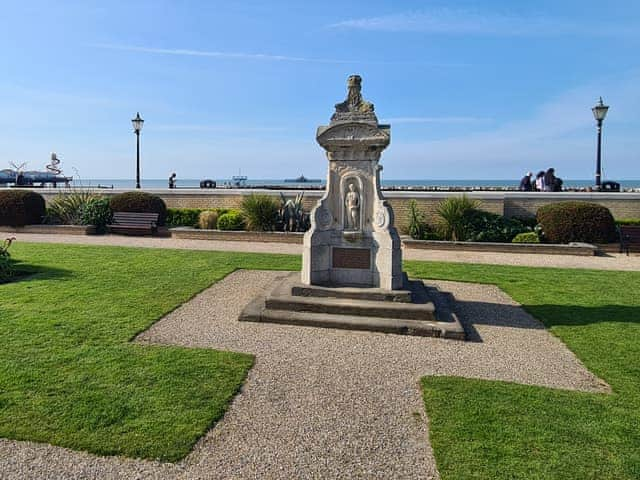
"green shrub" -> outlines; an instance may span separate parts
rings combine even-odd
[[[465,215],[463,222],[464,240],[468,241],[483,242],[511,242],[516,235],[532,230],[517,219],[508,219],[499,215],[481,210],[474,209],[468,211]]]
[[[623,219],[616,219],[615,221],[616,225],[640,225],[640,219],[636,218],[625,218]]]
[[[112,197],[110,201],[111,208],[113,212],[126,212],[149,213],[158,213],[158,225],[165,225],[167,210],[165,203],[160,197],[144,192],[126,192]]]
[[[15,226],[22,226],[30,224],[41,224],[46,213],[45,206],[45,199],[39,194],[29,190],[6,190],[0,192],[0,225]]]
[[[232,210],[231,210],[223,214],[218,217],[217,225],[218,229],[223,230],[243,230],[245,226],[245,222],[241,212]]]
[[[219,213],[215,210],[205,210],[200,213],[198,220],[198,224],[199,228],[204,229],[216,229],[217,227]]]
[[[443,236],[437,231],[430,228],[424,233],[422,240],[436,240],[440,241],[445,240]]]
[[[204,211],[203,209],[191,208],[168,208],[166,220],[165,222],[168,227],[181,227],[179,226],[195,227],[198,223],[200,213]]]
[[[426,221],[423,213],[419,210],[416,201],[412,199],[409,203],[408,222],[409,224],[406,231],[411,237],[412,239],[419,240],[441,240],[444,238],[436,231],[434,231]]]
[[[586,202],[569,201],[545,205],[537,210],[537,218],[542,227],[544,239],[552,243],[586,242],[591,243],[610,243],[616,241],[616,231],[614,219],[610,211],[605,207],[598,204]]]
[[[279,206],[277,202],[272,196],[261,194],[252,194],[243,198],[241,205],[241,210],[246,222],[247,229],[255,231],[274,231],[279,213]]]
[[[515,236],[512,241],[512,243],[540,243],[540,240],[536,232],[525,232],[524,233],[520,233]]]
[[[471,199],[464,195],[460,197],[450,197],[442,201],[438,206],[436,211],[440,218],[439,227],[444,239],[458,241],[465,240],[465,220],[470,211],[478,209],[479,202]]]
[[[14,271],[11,258],[8,250],[15,238],[7,238],[0,246],[0,283],[8,282],[14,275]]]
[[[79,190],[68,193],[61,193],[49,202],[46,213],[46,219],[47,223],[70,225],[78,225],[82,224],[82,213],[84,208],[90,200],[97,197],[88,191],[81,191]]]
[[[112,221],[112,211],[110,207],[110,200],[106,197],[97,197],[89,200],[82,209],[81,219],[81,223],[85,225],[93,225],[96,229],[96,233],[105,233],[107,229],[106,226]]]
[[[424,215],[418,208],[416,200],[411,200],[408,205],[409,209],[408,214],[408,224],[407,233],[414,239],[419,240],[423,239],[427,229],[427,224],[425,220]]]
[[[531,216],[533,217],[512,217],[512,220],[515,220],[519,222],[523,225],[533,230],[537,225],[538,224],[537,220],[535,216]]]

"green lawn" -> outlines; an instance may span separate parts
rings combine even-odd
[[[21,260],[33,275],[0,287],[0,437],[40,441],[96,453],[176,460],[187,454],[197,439],[221,416],[252,364],[250,356],[208,350],[134,345],[129,340],[168,312],[237,268],[297,270],[301,260],[296,256],[28,244],[17,243],[12,250],[14,258]],[[544,269],[416,262],[407,262],[406,268],[412,276],[497,284],[560,337],[594,373],[609,382],[614,392],[610,395],[587,394],[497,382],[444,377],[423,378],[424,396],[437,463],[443,479],[625,479],[640,478],[640,273]]]
[[[249,355],[198,349],[130,344],[133,337],[195,294],[236,269],[298,269],[301,261],[296,256],[243,254],[16,243],[11,250],[13,257],[32,274],[16,282],[0,285],[0,437],[49,443],[99,454],[121,454],[127,456],[175,461],[185,456],[199,437],[222,416],[230,401],[244,380],[253,360]]]
[[[425,405],[430,423],[430,436],[442,479],[640,479],[640,272],[622,272],[525,268],[436,263],[407,262],[408,273],[418,277],[496,284],[521,304],[567,344],[589,369],[609,383],[614,391],[611,395],[571,392],[506,383],[448,377],[427,377],[422,380]]]

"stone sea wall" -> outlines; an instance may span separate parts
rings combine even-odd
[[[468,192],[467,196],[479,200],[483,209],[509,217],[532,217],[540,206],[555,202],[573,200],[596,202],[610,209],[615,218],[640,218],[640,193],[594,193],[572,192],[553,193],[549,192]],[[164,199],[168,207],[181,208],[239,208],[243,196],[253,193],[261,193],[280,198],[280,190],[236,189],[190,190],[186,189],[145,190]],[[387,191],[383,194],[389,201],[395,213],[395,224],[401,232],[407,227],[408,205],[411,200],[415,200],[428,221],[435,221],[435,211],[439,202],[448,197],[462,195],[457,192],[431,192]],[[323,191],[305,191],[304,204],[306,209],[310,210],[322,195]],[[69,190],[62,188],[56,189],[35,189],[49,201],[57,195]],[[96,193],[109,196],[125,191],[96,189]],[[285,190],[281,191],[287,198],[294,197],[298,191]]]

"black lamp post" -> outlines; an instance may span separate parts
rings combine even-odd
[[[599,191],[601,188],[601,156],[602,134],[602,127],[603,121],[606,116],[609,106],[605,105],[601,96],[599,102],[591,109],[597,122],[597,149],[596,168],[595,181],[596,187]]]
[[[133,128],[137,138],[137,150],[136,173],[136,189],[141,189],[140,180],[140,133],[143,126],[144,120],[140,116],[138,111],[136,117],[132,121]]]

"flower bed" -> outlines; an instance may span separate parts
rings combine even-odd
[[[491,252],[506,253],[523,253],[546,254],[590,256],[596,255],[599,250],[597,246],[585,243],[561,244],[537,244],[515,243],[481,242],[465,242],[433,240],[414,240],[409,237],[402,237],[404,248],[415,249],[448,250],[465,251]]]
[[[187,227],[178,227],[170,229],[172,238],[185,239],[212,240],[225,241],[240,241],[257,242],[278,243],[301,244],[303,243],[304,232],[271,232],[249,231],[235,231],[217,230],[199,229]]]
[[[0,226],[0,230],[5,232],[26,233],[51,234],[59,234],[82,235],[95,234],[96,230],[95,226],[89,225],[66,225],[44,224],[33,224],[31,225],[26,225],[18,227],[8,226]]]

